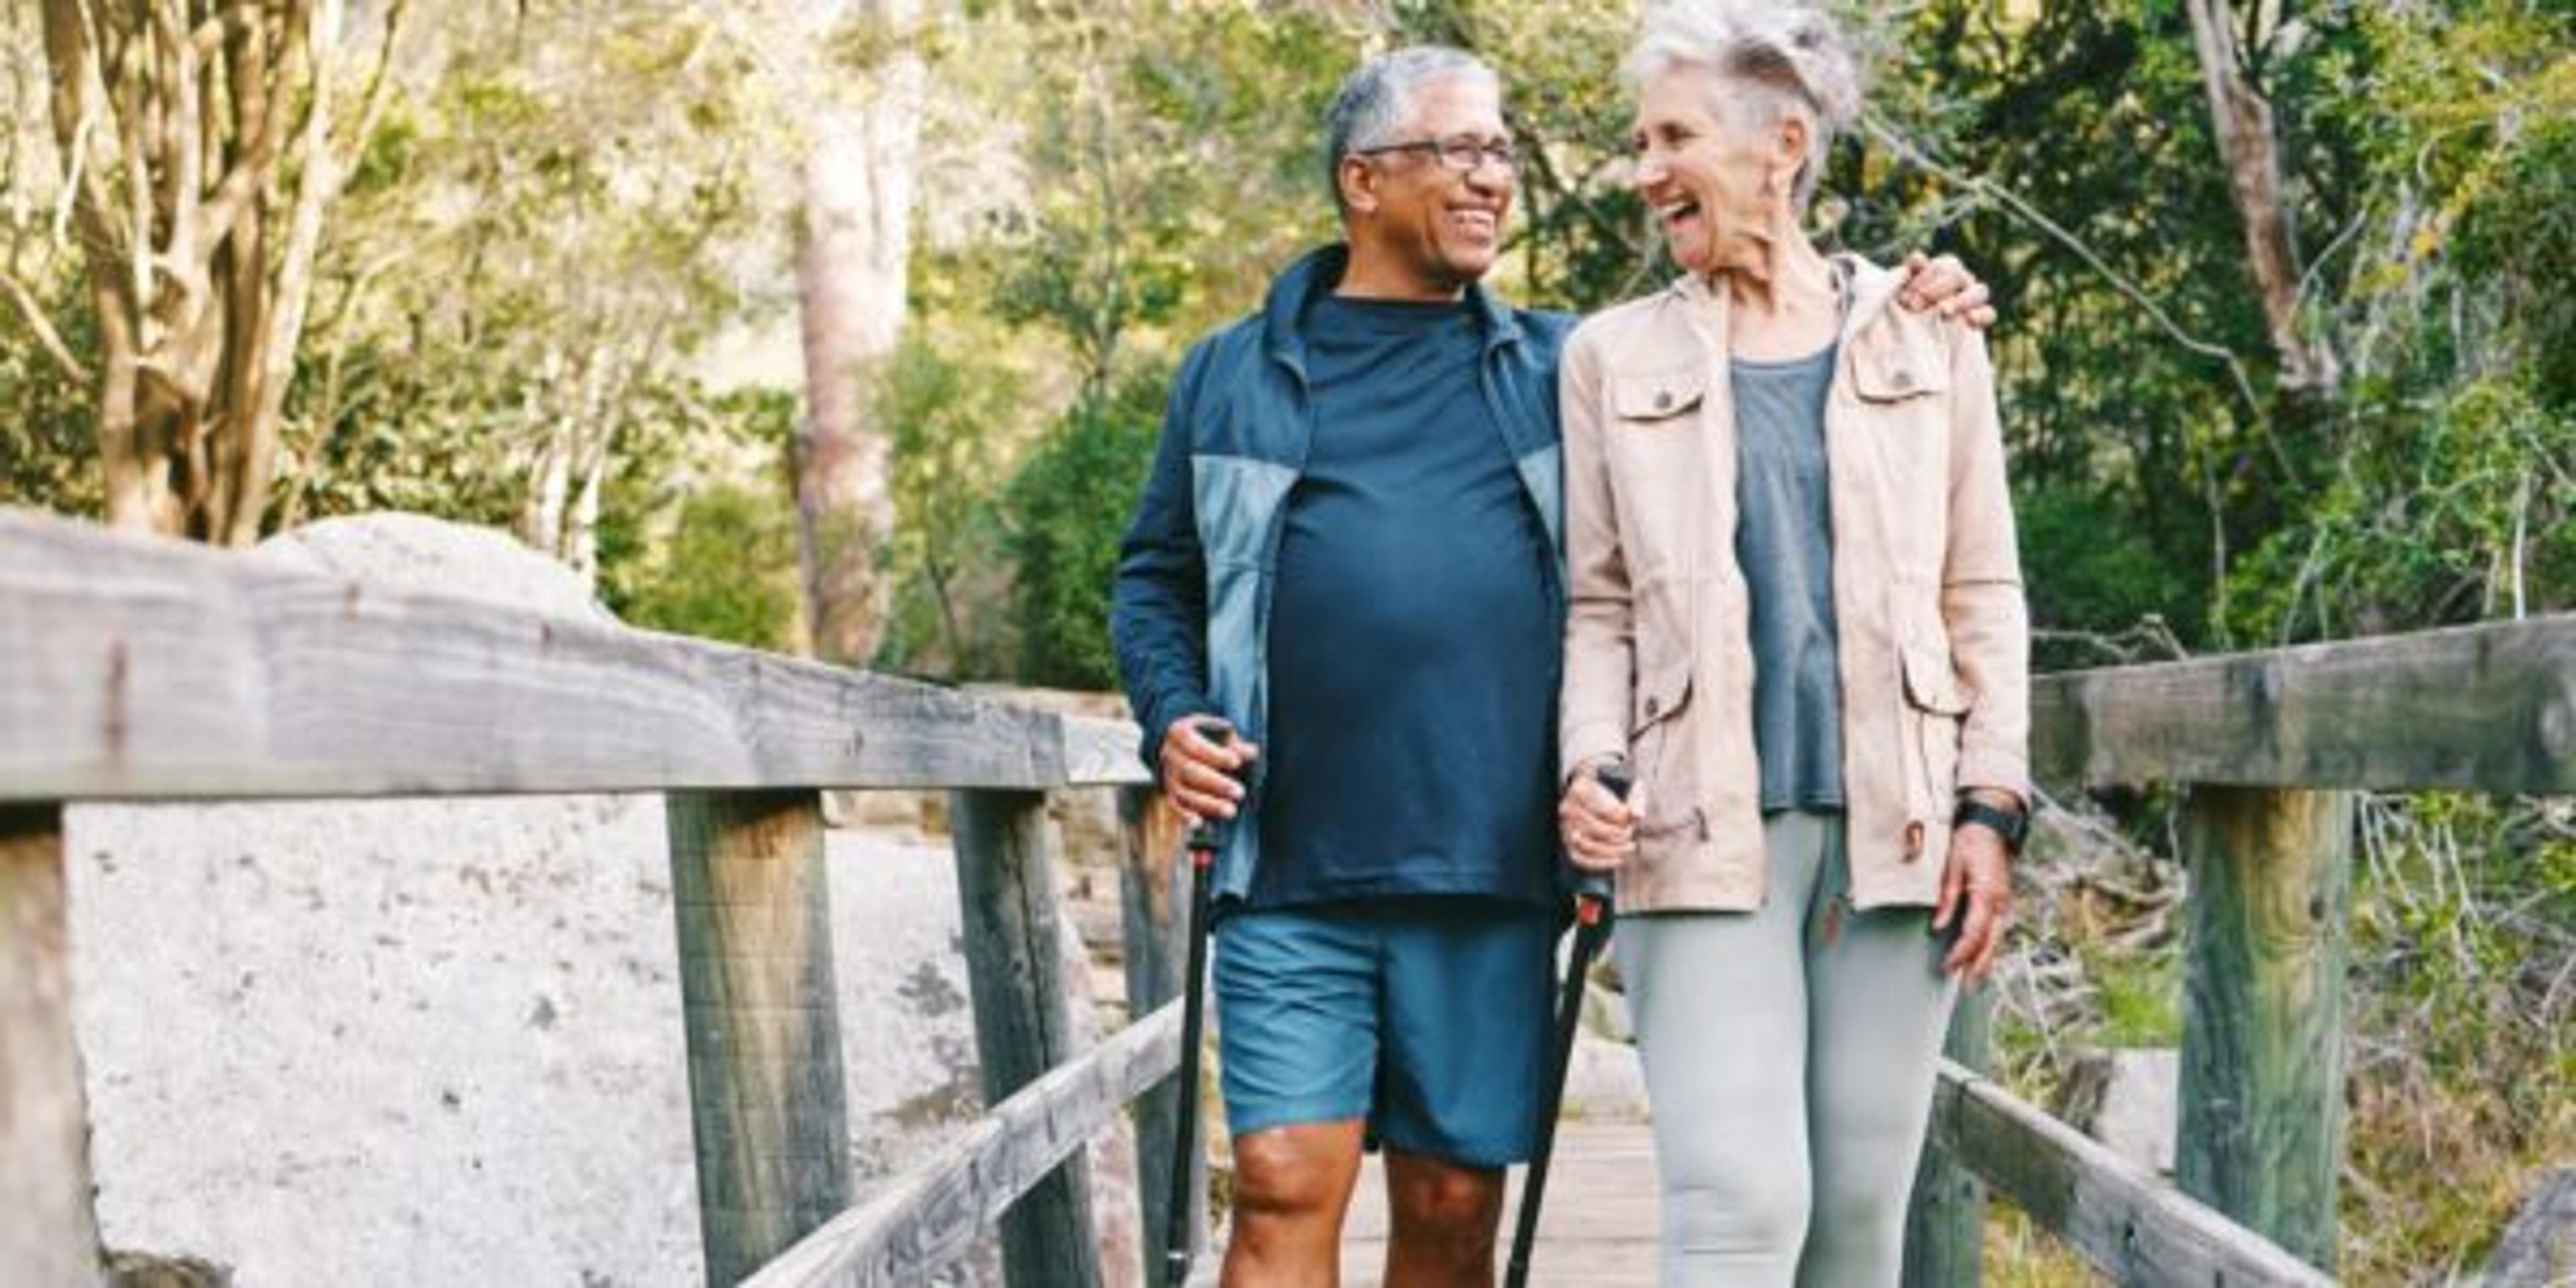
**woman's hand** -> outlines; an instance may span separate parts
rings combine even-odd
[[[1570,779],[1559,805],[1560,832],[1570,860],[1579,868],[1593,872],[1613,872],[1634,853],[1636,826],[1641,814],[1642,796],[1633,789],[1625,802],[1602,785],[1591,766],[1587,765]]]
[[[1944,933],[1956,922],[1962,922],[1942,969],[1960,974],[1962,984],[1980,984],[1991,972],[2012,918],[2013,897],[2009,853],[2003,839],[1987,827],[1971,824],[1953,829],[1939,898],[1931,925],[1936,934]]]

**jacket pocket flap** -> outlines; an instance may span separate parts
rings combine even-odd
[[[1612,387],[1613,409],[1619,418],[1631,420],[1662,420],[1693,410],[1704,400],[1706,376],[1703,371],[1693,369],[1661,373],[1613,377]]]
[[[1942,715],[1963,716],[1968,713],[1970,704],[1952,669],[1936,649],[1919,645],[1907,645],[1901,651],[1903,681],[1907,698],[1918,709]]]
[[[1946,392],[1950,384],[1947,369],[1931,354],[1918,347],[1908,346],[1875,352],[1856,352],[1853,364],[1853,389],[1862,400],[1885,403]]]

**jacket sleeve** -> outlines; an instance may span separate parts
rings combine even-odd
[[[1568,606],[1560,713],[1560,774],[1568,773],[1588,760],[1627,753],[1627,715],[1633,671],[1633,608],[1606,456],[1602,375],[1594,330],[1580,326],[1567,342],[1560,366],[1559,392],[1564,450],[1564,502]]]
[[[1948,535],[1940,605],[1951,644],[1955,677],[1974,697],[1961,734],[1959,786],[2001,789],[2031,801],[2027,745],[2029,721],[2028,625],[1992,366],[1983,335],[1957,326],[1952,329]]]
[[[1194,513],[1191,455],[1191,416],[1207,364],[1208,343],[1193,348],[1175,379],[1152,468],[1123,542],[1112,588],[1111,634],[1124,687],[1142,731],[1141,758],[1159,775],[1159,752],[1165,728],[1182,716],[1216,710],[1207,693],[1205,562]]]

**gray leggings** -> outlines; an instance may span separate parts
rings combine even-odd
[[[1648,914],[1624,918],[1617,928],[1617,954],[1644,1059],[1663,1200],[1662,1285],[1880,1287],[1898,1284],[1908,1195],[1928,1118],[1937,1062],[1954,992],[1922,908],[1850,909],[1841,817],[1790,812],[1766,820],[1769,895],[1758,911]]]

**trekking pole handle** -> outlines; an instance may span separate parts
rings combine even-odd
[[[1612,898],[1613,886],[1611,878],[1605,873],[1585,872],[1577,882],[1578,918],[1588,924],[1598,919]],[[1591,770],[1595,780],[1616,798],[1625,802],[1634,786],[1633,773],[1624,759],[1614,757],[1600,762]]]
[[[1203,870],[1212,864],[1213,856],[1222,846],[1221,820],[1213,817],[1194,818],[1187,832],[1186,845],[1192,856],[1195,866]],[[1192,721],[1192,728],[1199,736],[1222,747],[1230,744],[1234,736],[1234,730],[1230,723],[1216,716],[1205,716]]]
[[[1610,873],[1584,873],[1584,877],[1574,885],[1574,899],[1580,899],[1574,912],[1586,922],[1596,922],[1610,898]],[[1636,787],[1636,775],[1628,772],[1628,762],[1611,757],[1592,767],[1592,780],[1623,801],[1628,798],[1628,791]]]

